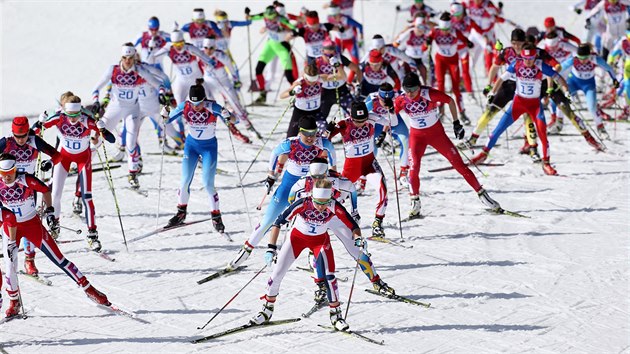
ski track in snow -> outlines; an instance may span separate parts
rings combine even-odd
[[[386,343],[380,347],[316,327],[329,322],[326,308],[297,323],[251,330],[201,344],[190,344],[193,339],[245,323],[259,310],[269,272],[260,275],[205,330],[196,331],[263,266],[264,240],[248,261],[248,269],[197,286],[196,281],[225,266],[251,231],[225,126],[218,125],[219,167],[232,174],[215,176],[225,225],[235,242],[229,243],[207,222],[161,233],[129,244],[129,254],[125,251],[112,196],[102,172],[94,172],[93,192],[101,241],[117,260],[111,263],[85,251],[84,242],[59,245],[64,252],[113,303],[136,314],[145,324],[95,306],[67,277],[38,253],[40,273],[54,282],[51,288],[21,278],[23,299],[29,318],[1,325],[0,344],[5,352],[93,352],[290,352],[295,351],[442,352],[627,353],[630,347],[628,283],[629,148],[630,124],[607,124],[615,143],[607,141],[608,153],[595,153],[580,136],[550,136],[552,160],[562,177],[544,176],[541,167],[516,152],[523,140],[501,138],[490,159],[506,166],[482,168],[488,178],[473,170],[494,198],[506,208],[530,216],[531,220],[488,214],[472,190],[454,170],[430,174],[426,170],[448,165],[439,155],[426,156],[422,162],[422,211],[426,218],[402,224],[408,250],[371,241],[368,246],[379,274],[400,294],[433,305],[428,309],[381,298],[362,291],[371,284],[358,273],[348,318],[351,329]],[[175,18],[182,26],[197,3],[102,2],[90,4],[72,3],[72,11],[55,3],[2,2],[3,53],[3,66],[2,117],[45,110],[60,93],[70,88],[88,102],[90,90],[105,68],[117,59],[119,45],[140,33],[148,17],[156,14],[167,31]],[[148,191],[148,198],[127,191],[125,166],[112,171],[127,240],[154,229],[158,212],[160,227],[175,213],[180,174],[177,157],[165,157],[160,210],[156,210],[160,155],[145,155],[141,188]],[[546,2],[506,2],[505,16],[527,26],[543,23],[543,12],[582,37],[581,20],[566,11],[571,1]],[[273,319],[298,317],[311,306],[315,286],[307,273],[293,268],[285,277]],[[356,17],[360,19],[361,4],[366,4],[366,43],[375,32],[383,14],[392,14],[381,31],[389,38],[393,21],[393,3],[382,1],[357,1]],[[257,128],[266,138],[287,103],[280,100],[273,107],[255,108],[252,117]],[[200,183],[200,170],[192,184],[188,221],[207,217],[208,198]],[[264,179],[269,151],[282,137],[289,120],[286,116],[243,183]],[[62,201],[62,225],[87,231],[79,218],[70,216],[74,179],[69,177]],[[366,195],[359,198],[363,232],[368,233],[377,193],[368,187]],[[333,242],[339,275],[352,277],[355,264],[336,238]],[[244,187],[249,213],[255,225],[262,212],[254,210],[264,193],[262,185]],[[394,239],[398,236],[395,196],[390,182],[386,233]],[[248,167],[262,143],[250,147],[235,141],[241,173]],[[140,138],[144,153],[160,151],[151,124],[145,121]],[[239,66],[246,57],[246,31],[235,29],[232,50]],[[220,5],[236,21],[247,4],[256,12],[263,6],[236,1]],[[481,110],[474,101],[466,100],[468,116],[476,122]],[[351,282],[338,283],[345,312]],[[410,207],[406,189],[399,192],[403,218]],[[379,160],[391,183],[393,174],[382,154]],[[258,42],[260,23],[252,27],[252,47]],[[512,28],[500,24],[499,37],[505,40]],[[477,69],[478,87],[486,83],[480,65]],[[288,12],[298,11],[300,3],[287,3]],[[3,135],[11,131],[9,122],[0,123]],[[430,1],[437,9],[446,9],[446,2]],[[247,64],[241,70],[244,84],[248,82]],[[215,3],[203,5],[211,18]],[[322,13],[320,0],[308,5]],[[520,120],[509,129],[510,136],[519,129]],[[61,240],[78,236],[62,231]],[[575,133],[574,128],[566,122],[564,132]],[[401,13],[396,20],[399,30],[404,20]],[[304,53],[301,39],[294,48]],[[51,142],[55,133],[48,131],[45,137]],[[304,254],[295,263],[306,265]],[[452,136],[451,124],[445,123],[447,133]],[[337,145],[340,161],[344,151]],[[50,38],[41,37],[44,28]]]

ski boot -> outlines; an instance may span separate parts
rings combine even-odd
[[[75,196],[75,197],[72,204],[73,208],[73,213],[76,215],[81,215],[83,210],[83,204],[81,196]]]
[[[411,209],[409,213],[409,220],[412,220],[421,218],[421,204],[419,196],[415,195],[417,196],[411,196]]]
[[[49,230],[51,237],[55,240],[57,240],[60,234],[60,229],[59,218],[55,218],[55,220],[52,225],[49,225]]]
[[[595,140],[588,130],[582,133],[583,136],[589,145],[590,145],[598,151],[602,151],[601,152],[605,151],[605,147],[602,144]]]
[[[174,149],[169,145],[167,140],[163,138],[159,138],[159,145],[161,148],[164,154],[168,155],[172,155],[176,153],[175,149]]]
[[[384,230],[382,226],[383,218],[384,217],[375,217],[375,218],[372,224],[372,237],[377,237],[384,238],[385,236]]]
[[[460,113],[459,118],[463,123],[463,125],[468,126],[472,125],[470,120],[466,115],[464,111],[463,111],[461,112]]]
[[[255,247],[251,245],[246,241],[244,245],[243,245],[236,258],[229,262],[226,268],[226,269],[231,271],[234,270],[240,266],[251,254],[251,253],[254,248]]]
[[[259,97],[254,101],[254,105],[266,105],[266,101],[267,97],[266,95],[266,91],[261,91]]]
[[[620,115],[617,119],[626,121],[629,119],[630,115],[630,106],[625,106],[623,109],[622,113]]]
[[[552,120],[547,126],[547,134],[550,135],[557,135],[562,131],[563,125],[563,119],[562,117],[558,117],[557,118],[555,114],[552,115]]]
[[[91,250],[96,252],[100,252],[102,247],[101,243],[98,239],[98,233],[96,229],[90,229],[88,230],[87,239],[88,245]]]
[[[399,177],[399,181],[401,185],[402,188],[409,188],[409,183],[408,174],[409,166],[401,166],[400,168]]]
[[[141,174],[143,169],[143,161],[142,156],[139,156],[138,167],[137,174]]]
[[[325,284],[326,283],[322,281],[320,282],[316,282],[316,284],[318,288],[314,293],[314,299],[315,303],[320,304],[326,301],[327,299],[327,289]]]
[[[35,264],[34,260],[34,256],[26,256],[25,259],[24,263],[25,273],[35,277],[39,276],[38,275],[38,270]]]
[[[557,172],[551,165],[548,158],[547,159],[543,159],[543,170],[545,174],[550,175],[555,175],[559,174]]]
[[[527,155],[529,154],[531,145],[528,142],[526,138],[524,144],[521,148],[520,147],[519,154]]]
[[[130,172],[128,176],[128,181],[132,189],[139,189],[140,186],[139,183],[137,175],[138,175],[138,172]]]
[[[120,146],[119,145],[117,153],[115,154],[108,159],[108,162],[119,162],[123,161],[126,151],[125,153],[125,148],[124,146]]]
[[[465,150],[472,149],[476,143],[479,136],[474,134],[472,134],[470,138],[468,140],[460,142],[457,146],[458,149],[461,150]]]
[[[490,197],[489,196],[486,190],[482,188],[477,192],[479,198],[484,205],[488,207],[493,211],[497,211],[501,209],[500,204],[494,200]]]
[[[330,309],[330,319],[333,326],[336,330],[341,331],[345,331],[349,329],[349,326],[343,318],[342,316],[341,309],[340,307],[335,307]]]
[[[478,165],[482,163],[486,160],[488,156],[488,152],[484,150],[483,150],[476,156],[471,159],[470,162],[471,165]]]
[[[363,176],[362,176],[353,184],[355,184],[355,188],[357,193],[357,195],[361,195],[364,193],[366,185],[366,178]]]
[[[112,304],[109,302],[107,296],[92,286],[86,278],[82,277],[77,284],[82,287],[89,299],[100,305],[109,306]]]
[[[5,313],[6,317],[6,318],[10,318],[18,316],[21,309],[21,307],[20,303],[18,299],[14,299],[16,300],[11,299],[8,307]]]
[[[609,140],[610,138],[609,134],[608,133],[605,128],[603,123],[597,125],[597,131],[602,140]]]
[[[229,130],[230,132],[235,138],[244,143],[249,144],[251,143],[251,141],[248,137],[244,135],[238,130],[234,124],[228,124]]]
[[[612,121],[614,120],[610,115],[603,111],[602,107],[601,105],[597,105],[597,109],[596,114],[602,118],[603,120]]]
[[[389,286],[379,277],[377,279],[372,282],[372,283],[374,290],[382,294],[387,295],[395,295],[395,290]]]
[[[187,213],[187,205],[178,205],[177,208],[177,212],[175,216],[170,219],[165,227],[166,228],[168,228],[182,224],[185,220]]]
[[[214,225],[215,230],[220,233],[224,233],[225,227],[222,221],[221,215],[220,211],[213,211],[211,212],[213,227]]]
[[[532,162],[536,163],[540,163],[542,160],[537,150],[537,146],[534,145],[529,147],[529,155],[532,160]]]
[[[264,299],[267,301],[263,305],[263,309],[253,317],[250,321],[250,323],[256,325],[260,325],[269,322],[273,314],[274,308],[275,298],[272,302],[265,294]]]

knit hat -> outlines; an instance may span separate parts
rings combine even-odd
[[[351,107],[351,116],[353,120],[360,121],[364,121],[368,119],[369,113],[366,105],[364,101],[353,101]]]
[[[544,25],[546,28],[555,27],[555,19],[552,17],[546,17],[544,21]]]
[[[23,135],[28,134],[29,130],[29,125],[28,118],[24,116],[18,116],[13,119],[12,126],[12,131],[14,135]]]

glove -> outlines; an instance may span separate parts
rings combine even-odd
[[[326,131],[329,131],[327,132],[332,133],[334,130],[336,126],[336,123],[333,121],[329,122],[328,122],[326,126]]]
[[[295,87],[290,91],[290,95],[293,96],[298,94],[302,92],[302,88],[301,86],[297,86]]]
[[[157,43],[154,38],[151,38],[148,43],[147,45],[148,45],[149,50],[151,50],[155,49],[155,48],[157,44]]]
[[[574,11],[579,15],[582,13],[582,9],[578,8],[575,8]]]
[[[110,99],[109,95],[106,95],[103,99],[101,105],[101,106],[104,110],[108,105],[110,103]]]
[[[48,119],[48,115],[46,111],[44,111],[44,112],[40,114],[38,118],[38,122],[43,123]]]
[[[161,109],[160,114],[164,120],[167,120],[169,117],[169,110],[167,105],[164,105]]]
[[[381,148],[384,141],[386,137],[386,132],[382,131],[378,137],[377,137],[375,141],[375,145],[380,148]]]
[[[494,47],[496,51],[501,51],[504,47],[501,41],[497,39],[497,40]]]
[[[234,80],[234,84],[233,85],[234,89],[238,90],[242,87],[242,83],[238,80]]]
[[[358,210],[356,210],[351,213],[352,218],[354,219],[357,224],[361,223],[360,222],[361,217],[360,216]]]
[[[267,189],[267,194],[270,194],[273,186],[275,182],[277,179],[277,177],[272,175],[268,175],[265,181],[265,186]]]
[[[51,160],[43,160],[40,165],[40,169],[44,172],[46,172],[50,170],[53,166],[53,164]]]
[[[224,120],[225,120],[226,124],[227,124],[231,123],[229,121],[231,117],[232,116],[230,111],[225,108],[223,108],[220,113]]]
[[[469,48],[473,48],[474,47],[474,43],[472,41],[468,41],[467,43],[467,47]]]
[[[487,102],[488,106],[490,104],[492,104],[493,99],[495,95],[491,93],[490,92],[487,96]]]
[[[109,131],[105,128],[100,128],[99,131],[102,135],[105,140],[110,143],[115,143],[116,139],[116,137]]]
[[[10,240],[7,245],[7,253],[8,257],[10,260],[14,259],[14,255],[17,256],[17,245],[15,240]]]
[[[502,3],[504,2],[499,1],[498,4],[499,9],[502,9],[504,4]]]
[[[50,206],[45,210],[45,216],[47,224],[48,225],[51,232],[55,235],[59,233],[59,231],[60,227],[57,219],[55,218],[54,213],[54,207]]]
[[[393,111],[394,105],[393,99],[389,98],[386,98],[384,101],[384,106],[391,112]]]
[[[396,10],[397,12],[401,11],[401,6],[400,5],[396,5]]]
[[[365,248],[367,246],[367,242],[361,237],[354,239],[354,245],[359,248]]]
[[[277,253],[277,246],[274,244],[268,244],[268,248],[264,256],[265,264],[269,267],[271,267],[272,263],[273,263]]]
[[[620,84],[618,80],[615,78],[613,78],[613,85],[615,88],[619,88]]]
[[[483,88],[482,92],[484,96],[488,96],[488,95],[492,89],[492,85],[487,85],[487,86]]]
[[[568,91],[565,92],[565,97],[567,100],[570,105],[572,101],[572,96],[570,92]]]
[[[251,13],[251,9],[248,7],[246,7],[244,11],[246,15],[249,15]]]
[[[341,64],[340,59],[336,56],[332,56],[329,61],[330,65],[331,65],[336,68],[340,66]]]
[[[160,93],[158,97],[159,97],[159,101],[160,105],[166,105],[169,101],[164,93]]]
[[[97,98],[93,103],[91,108],[91,112],[95,115],[100,111],[101,105]]]
[[[455,135],[457,139],[463,139],[465,134],[465,131],[462,125],[459,120],[457,120],[453,122],[453,127]]]
[[[585,23],[585,29],[589,30],[589,28],[590,30],[592,26],[590,20],[590,19],[587,19]]]

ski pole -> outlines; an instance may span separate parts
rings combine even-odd
[[[256,210],[261,210],[263,204],[266,198],[266,196],[270,193],[265,193],[261,201],[256,208]],[[250,226],[251,228],[251,225]]]
[[[62,226],[64,225],[60,225],[59,224],[60,228],[70,231],[71,231],[77,234],[77,235],[82,233],[82,230],[80,229],[73,229],[68,227]]]
[[[248,173],[255,162],[266,145],[271,139],[273,134],[277,128],[284,117],[289,108],[292,106],[295,99],[294,95],[289,102],[285,109],[270,132],[267,138],[259,149],[254,158],[244,173],[242,179],[244,179],[247,174]]]
[[[224,306],[201,327],[197,327],[198,330],[202,330],[228,306],[244,289],[260,274],[264,271],[263,270],[268,266],[265,264],[244,286],[227,302]]]
[[[398,12],[396,9],[395,13],[395,17],[393,25],[391,38],[392,42],[393,42],[396,31],[398,16]]]
[[[469,163],[469,164],[474,166],[484,177],[488,177],[489,175],[481,170],[477,165],[472,163],[472,161],[467,155],[467,154],[460,150],[459,152],[464,156]]]
[[[234,158],[238,176],[239,176],[239,184],[241,185],[241,189],[244,201],[249,224],[251,230],[252,226],[251,219],[248,207],[248,205],[245,191],[242,183],[243,179],[241,175],[240,168],[238,162],[238,160],[235,148],[233,141],[232,133],[229,128],[229,125],[228,127],[228,133],[231,146]],[[231,124],[229,121],[225,121],[228,125]]]
[[[354,274],[348,299],[347,303],[346,310],[344,317],[344,320],[346,320],[348,315],[350,305],[354,287],[355,286],[356,276],[358,272],[359,266],[359,262],[360,256],[358,256],[356,261]]]
[[[161,202],[162,179],[163,175],[164,158],[166,142],[166,126],[168,117],[162,117],[164,121],[164,135],[162,143],[161,155],[160,164],[160,170],[158,182],[158,198],[156,214],[156,223],[155,228],[157,229],[159,226],[159,214]],[[167,112],[170,110],[169,106],[165,105]]]
[[[248,59],[249,67],[250,87],[250,98],[252,102],[254,101],[253,96],[252,84],[256,81],[254,81],[252,66],[251,57],[252,55],[251,46],[250,25],[249,23],[247,26],[247,33],[248,53]]]
[[[397,206],[399,226],[399,229],[401,241],[405,241],[404,240],[402,229],[402,221],[400,208],[400,204],[398,192],[399,192],[398,184],[398,180],[396,171],[395,158],[396,158],[392,127],[391,122],[391,114],[388,110],[388,117],[390,132],[390,142],[392,146],[392,150],[394,151],[392,158],[393,176],[394,176],[395,191]],[[400,147],[403,149],[403,146]],[[387,154],[386,157],[387,160]]]
[[[105,159],[105,163],[101,157],[100,153],[97,148],[96,150],[100,163],[105,165],[105,169],[103,169],[105,175],[107,180],[114,199],[117,214],[122,233],[123,241],[127,251],[128,251],[128,247],[125,234],[124,227],[123,225],[119,206],[114,187],[113,180],[111,176],[111,172],[110,168],[106,149],[104,143],[102,146]],[[101,133],[101,138],[104,139],[102,131]]]

